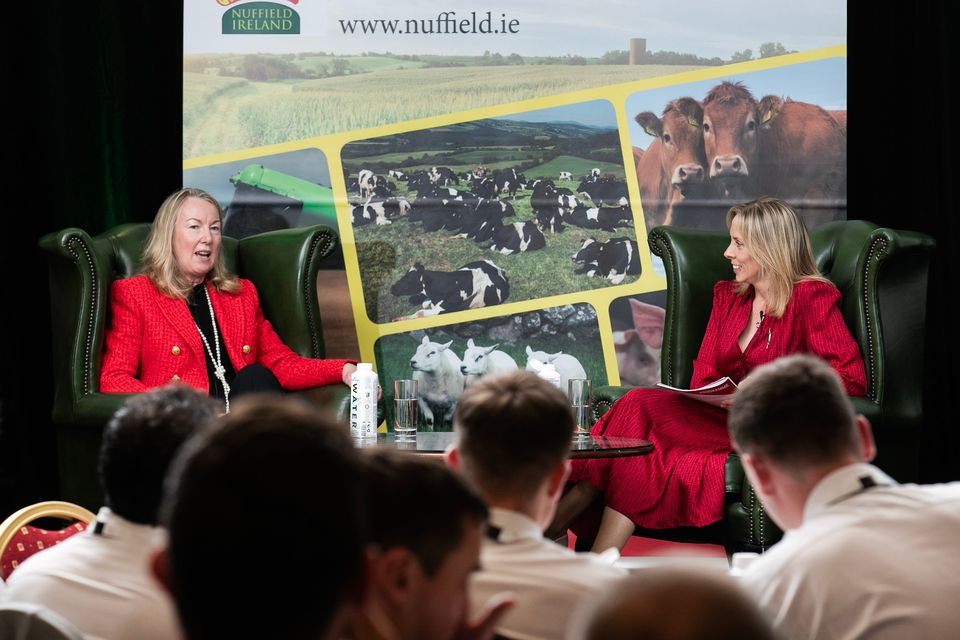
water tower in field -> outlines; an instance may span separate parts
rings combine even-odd
[[[630,38],[629,60],[629,64],[634,65],[639,64],[641,59],[643,58],[646,52],[646,38]]]

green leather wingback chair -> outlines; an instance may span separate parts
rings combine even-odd
[[[927,280],[934,239],[919,233],[882,228],[863,220],[830,223],[810,231],[815,257],[819,269],[842,292],[842,314],[863,355],[867,378],[867,397],[852,399],[855,410],[871,421],[878,445],[877,465],[902,482],[918,479],[919,428],[922,422],[923,367]],[[650,232],[649,243],[653,252],[663,260],[668,286],[661,360],[661,381],[672,386],[687,387],[692,377],[693,363],[709,318],[714,282],[731,277],[730,263],[722,256],[730,237],[725,233],[657,226]],[[782,533],[768,518],[744,474],[737,454],[731,453],[725,467],[726,510],[721,521],[703,528],[688,527],[665,530],[637,530],[637,535],[672,540],[723,544],[729,553],[742,550],[760,551],[777,541]],[[630,389],[626,387],[599,387],[595,392],[595,415],[602,415],[614,401]]]
[[[92,238],[83,230],[70,228],[44,236],[38,244],[48,254],[55,386],[53,417],[57,429],[61,498],[95,510],[103,502],[96,472],[102,429],[129,394],[99,393],[99,379],[111,282],[137,274],[150,224],[124,224]],[[324,355],[316,282],[320,262],[335,250],[338,238],[330,228],[316,226],[263,233],[239,241],[224,236],[221,247],[229,269],[255,283],[264,315],[270,320],[281,339],[297,354],[318,358]],[[321,402],[330,403],[341,418],[349,409],[348,388],[344,385],[330,385],[315,393]]]

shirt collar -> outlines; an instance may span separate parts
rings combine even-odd
[[[162,529],[159,527],[131,522],[115,513],[109,508],[104,506],[100,508],[94,521],[90,523],[87,530],[92,535],[101,535],[106,538],[132,542],[136,543],[141,542],[146,543],[154,541],[157,536],[162,534]]]
[[[835,470],[823,477],[813,489],[807,499],[804,509],[804,521],[817,516],[833,504],[838,501],[856,494],[870,487],[880,485],[892,486],[899,484],[876,467],[866,463],[855,463]]]
[[[519,512],[493,507],[490,509],[489,528],[498,531],[496,541],[503,544],[526,540],[543,540],[543,532],[538,524],[534,520]]]

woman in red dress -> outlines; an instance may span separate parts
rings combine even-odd
[[[729,209],[727,220],[731,241],[723,255],[731,262],[734,279],[715,284],[712,311],[693,371],[690,388],[696,388],[728,375],[737,383],[757,367],[789,353],[812,353],[824,359],[839,373],[849,396],[865,395],[866,384],[862,357],[840,313],[840,292],[816,269],[808,233],[792,208],[781,200],[765,198]],[[593,550],[624,546],[636,526],[654,529],[707,525],[721,519],[724,496],[724,462],[732,449],[726,426],[726,410],[659,389],[635,389],[616,402],[591,430],[593,434],[648,439],[656,446],[651,456],[575,461],[572,479],[577,483],[569,495],[570,502],[582,502],[602,491],[605,507]]]

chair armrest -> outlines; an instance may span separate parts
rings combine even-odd
[[[744,492],[749,488],[749,484],[746,480],[745,473],[738,453],[732,452],[726,457],[724,473],[726,502],[741,500],[744,496]]]
[[[306,396],[313,402],[329,410],[341,424],[348,425],[350,417],[350,390],[348,386],[337,383],[297,392]],[[385,418],[385,410],[384,401],[380,397],[377,404],[377,424],[383,422]]]
[[[593,415],[592,424],[598,420],[610,409],[614,402],[636,387],[628,386],[600,386],[593,389]]]
[[[99,392],[83,395],[75,404],[73,418],[70,422],[77,425],[102,429],[112,417],[117,410],[129,399],[139,394],[129,393],[106,393]]]
[[[864,307],[860,325],[854,328],[859,342],[866,346],[863,354],[867,375],[868,397],[879,405],[884,421],[890,420],[901,426],[919,427],[922,420],[922,388],[926,317],[927,286],[930,258],[936,242],[924,233],[878,228],[871,233],[861,254],[857,272],[864,275],[856,292]],[[911,336],[909,340],[899,338]]]
[[[315,226],[268,232],[242,239],[238,245],[237,266],[238,274],[253,281],[259,292],[261,308],[283,342],[295,352],[305,357],[322,358],[325,353],[321,326],[316,279],[321,262],[335,250],[338,242],[336,233],[328,227]]]

